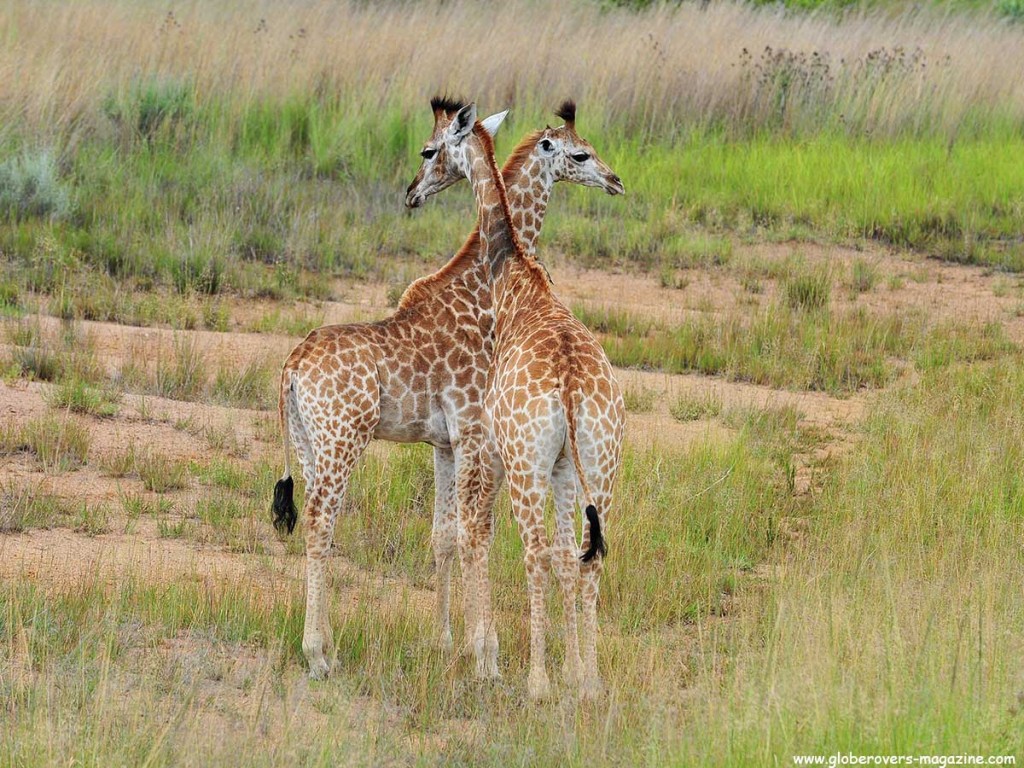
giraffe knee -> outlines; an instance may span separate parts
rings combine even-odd
[[[546,574],[550,571],[552,558],[551,548],[545,545],[540,545],[532,549],[528,549],[524,557],[525,566],[528,574]]]
[[[453,525],[435,526],[431,536],[431,541],[433,550],[437,559],[450,557],[456,548],[458,538],[457,527]]]
[[[559,542],[555,549],[553,559],[555,568],[560,577],[565,578],[578,578],[580,571],[580,563],[578,555],[578,549],[574,541],[567,541]]]

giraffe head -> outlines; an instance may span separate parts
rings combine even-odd
[[[578,134],[575,127],[576,105],[572,100],[566,100],[556,112],[557,116],[564,120],[564,124],[556,128],[547,127],[539,133],[530,153],[531,157],[527,162],[537,159],[539,172],[551,174],[552,181],[567,181],[604,190],[610,195],[625,194],[625,188],[620,178],[597,154],[592,145]]]
[[[435,97],[430,101],[434,116],[434,127],[430,138],[424,145],[420,153],[423,160],[417,174],[407,190],[406,205],[411,208],[419,207],[429,197],[445,189],[461,179],[469,177],[471,162],[467,153],[468,137],[475,131],[477,111],[474,103],[467,104],[445,97]],[[507,110],[487,118],[478,124],[492,138],[508,113]]]

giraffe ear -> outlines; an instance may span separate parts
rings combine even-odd
[[[483,127],[492,138],[495,135],[498,129],[510,111],[505,109],[505,111],[492,115],[481,121]]]
[[[459,143],[471,132],[476,121],[477,112],[475,103],[471,103],[458,111],[453,119],[449,128],[456,143]]]

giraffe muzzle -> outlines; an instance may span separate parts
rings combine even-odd
[[[625,194],[625,188],[623,183],[618,175],[613,174],[607,179],[608,183],[606,187],[606,192],[612,196]]]
[[[408,208],[413,209],[420,207],[425,202],[425,196],[414,189],[415,184],[408,187],[405,203]]]

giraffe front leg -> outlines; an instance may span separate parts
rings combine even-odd
[[[434,454],[435,474],[435,503],[432,534],[432,543],[435,561],[437,598],[436,609],[436,640],[443,651],[450,652],[453,646],[450,618],[450,591],[452,566],[457,544],[458,524],[455,500],[455,466],[454,457],[450,449],[435,448]]]
[[[498,665],[499,643],[492,609],[489,573],[489,552],[494,540],[494,510],[499,489],[504,476],[499,456],[494,450],[486,449],[482,452],[481,477],[481,487],[477,513],[481,532],[486,542],[481,568],[482,578],[479,582],[478,604],[484,607],[485,614],[483,622],[485,634],[484,641],[485,673],[487,677],[500,678]]]
[[[481,506],[481,497],[493,498],[485,493],[485,475],[479,435],[464,438],[457,459],[457,492],[459,516],[459,546],[463,570],[466,613],[466,635],[474,653],[477,677],[486,679],[500,676],[497,666],[497,639],[491,610],[488,555],[491,539],[491,505]]]

